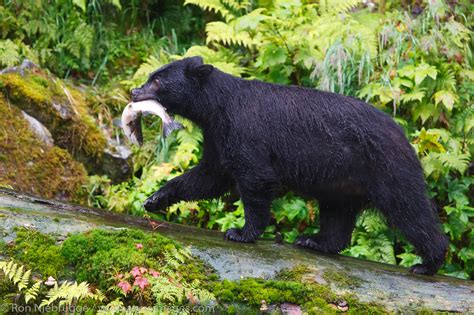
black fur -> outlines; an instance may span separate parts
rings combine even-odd
[[[236,187],[245,207],[245,225],[242,230],[232,229],[226,232],[226,239],[242,242],[254,242],[264,230],[270,219],[270,208],[273,199],[290,190],[316,198],[320,204],[320,231],[317,235],[300,237],[296,244],[327,253],[336,253],[349,245],[357,214],[367,206],[376,207],[386,216],[390,224],[398,228],[414,246],[424,263],[413,267],[412,272],[423,274],[434,274],[443,263],[447,246],[447,239],[440,230],[439,223],[427,197],[422,169],[414,151],[399,127],[388,115],[362,101],[341,95],[295,86],[285,86],[236,78],[202,63],[202,58],[194,57],[174,62],[152,73],[147,83],[132,92],[134,101],[157,99],[169,112],[181,115],[195,122],[202,128],[204,136],[204,148],[202,160],[196,167],[169,182],[146,201],[144,207],[150,211],[163,209],[181,200],[192,200],[218,197]]]

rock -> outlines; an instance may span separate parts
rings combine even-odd
[[[300,306],[296,304],[288,303],[282,303],[280,307],[281,311],[282,314],[289,315],[302,315],[303,313]]]
[[[30,128],[38,138],[40,140],[45,144],[45,146],[50,148],[54,145],[54,141],[51,134],[47,128],[37,120],[23,111],[21,111],[22,114],[25,119],[29,124]]]
[[[127,180],[130,176],[133,170],[133,166],[131,162],[131,150],[127,147],[119,144],[118,145],[116,141],[109,139],[108,144],[104,152],[101,169],[103,173],[108,175],[108,177],[112,179],[112,182],[121,182]]]

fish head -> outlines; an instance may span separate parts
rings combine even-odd
[[[149,100],[155,100],[164,106],[168,112],[186,116],[189,111],[189,102],[194,99],[202,89],[202,83],[213,71],[214,67],[210,65],[204,64],[201,57],[191,57],[172,62],[158,69],[150,74],[148,80],[140,87],[133,89],[131,92],[133,102],[137,102]]]
[[[129,103],[125,108],[122,113],[121,121],[120,123],[123,130],[126,136],[130,141],[136,145],[142,145],[143,141],[142,131],[141,124],[141,113],[133,108],[133,103]]]

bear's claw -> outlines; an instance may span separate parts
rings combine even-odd
[[[307,236],[301,236],[297,238],[295,242],[296,245],[299,246],[316,250],[321,251],[323,251],[319,243],[315,237]]]
[[[416,264],[410,267],[410,272],[415,274],[426,275],[434,275],[435,273],[435,271],[431,270],[434,268],[431,268],[428,266],[424,264]]]
[[[237,242],[246,243],[254,243],[256,239],[246,234],[243,230],[235,228],[230,228],[232,229],[227,230],[224,237],[225,240],[229,240]]]
[[[318,235],[307,236],[303,235],[303,236],[298,237],[295,242],[295,245],[302,247],[307,248],[328,254],[336,254],[342,249],[337,247],[336,247],[330,242],[322,238]]]
[[[146,199],[143,205],[146,210],[150,212],[151,212],[155,211],[156,207],[156,204],[153,198],[150,198]]]
[[[146,210],[150,212],[155,212],[157,211],[166,209],[168,205],[167,199],[166,195],[159,191],[157,192],[156,192],[151,196],[147,199],[145,201],[143,205]]]

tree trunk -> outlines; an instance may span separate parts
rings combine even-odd
[[[69,233],[86,231],[92,228],[121,228],[125,227],[156,231],[186,245],[190,245],[193,253],[214,267],[221,278],[233,280],[245,277],[271,277],[284,268],[289,268],[300,265],[305,265],[309,267],[307,276],[320,283],[328,283],[335,292],[352,292],[361,302],[374,302],[391,310],[422,310],[464,312],[474,312],[474,282],[445,276],[418,276],[410,274],[406,268],[378,263],[339,255],[325,255],[311,251],[300,249],[288,244],[281,245],[268,240],[261,240],[254,244],[242,244],[224,241],[222,232],[213,231],[163,222],[150,222],[145,219],[102,210],[82,207],[39,198],[0,188],[0,232],[3,232],[4,240],[9,241],[13,236],[13,228],[19,225],[33,226],[41,232],[65,235]]]

